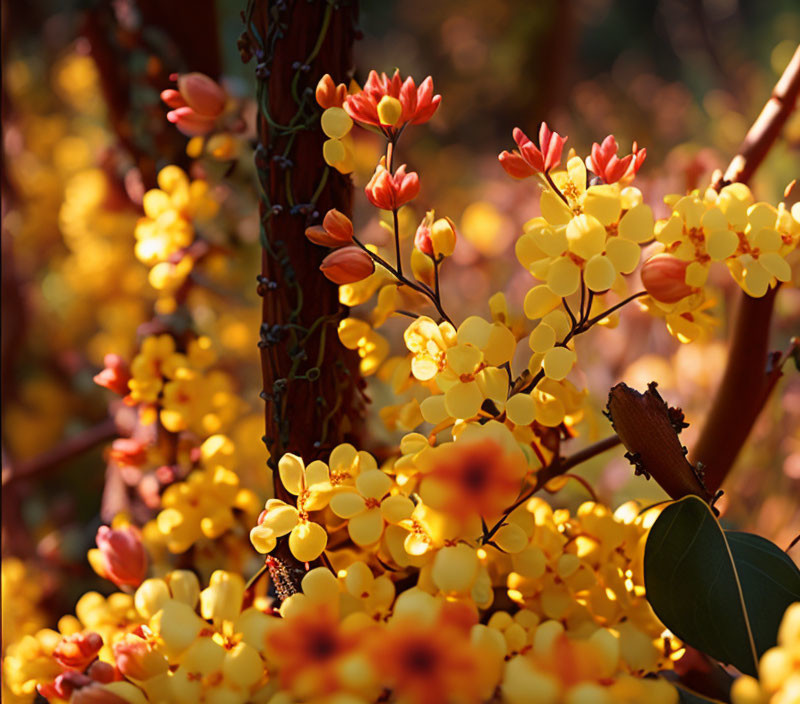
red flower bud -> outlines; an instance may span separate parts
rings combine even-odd
[[[118,354],[106,354],[104,358],[104,364],[105,368],[99,373],[93,377],[95,383],[116,393],[124,397],[128,392],[128,383],[131,377],[127,364]]]
[[[68,636],[64,636],[53,652],[54,659],[65,669],[83,671],[96,657],[103,644],[103,639],[98,633],[91,632],[87,633],[78,633]]]
[[[362,280],[372,274],[374,270],[374,262],[368,253],[354,245],[338,248],[327,255],[321,264],[320,269],[327,278],[337,284],[347,284]]]
[[[137,588],[147,575],[147,556],[138,530],[133,525],[118,529],[112,529],[107,526],[101,526],[97,531],[96,542],[100,553],[99,562],[104,577],[113,582],[118,586],[129,585]]]
[[[72,670],[67,670],[56,677],[52,683],[42,684],[37,685],[37,692],[48,700],[61,698],[59,699],[69,700],[73,692],[89,685],[93,683],[93,679],[82,673]]]
[[[681,260],[671,255],[662,253],[650,257],[643,265],[641,269],[641,279],[645,289],[652,298],[664,303],[674,303],[696,292],[698,290],[685,284],[685,275],[689,262]]]
[[[428,211],[425,217],[416,230],[414,241],[414,246],[426,255],[433,257],[434,253],[433,243],[431,237],[431,229],[434,217],[434,211]]]
[[[193,72],[179,75],[177,79],[178,90],[188,106],[200,115],[212,118],[218,117],[222,112],[225,106],[226,98],[225,92],[219,84],[208,76],[198,72]]]
[[[416,172],[406,173],[406,164],[400,166],[393,176],[386,168],[382,160],[365,188],[366,195],[370,202],[376,207],[387,210],[395,210],[416,197],[419,192],[419,178]]]

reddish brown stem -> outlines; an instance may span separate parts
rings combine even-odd
[[[767,370],[770,323],[777,287],[758,299],[742,293],[733,327],[726,368],[699,438],[693,449],[692,461],[704,464],[706,487],[714,493],[724,481],[760,412],[777,377]],[[776,86],[769,100],[749,131],[723,177],[718,177],[713,185],[717,189],[731,182],[746,182],[759,166],[776,140],[797,102],[800,91],[800,45]]]
[[[110,418],[96,425],[70,437],[55,447],[29,460],[18,462],[12,465],[3,467],[2,474],[2,487],[16,481],[33,478],[57,468],[116,436],[117,430],[114,420]]]

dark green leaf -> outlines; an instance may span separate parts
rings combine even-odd
[[[740,533],[725,534],[706,502],[694,496],[688,496],[665,508],[651,529],[645,549],[644,568],[647,599],[660,619],[678,638],[724,663],[734,665],[743,672],[756,677],[759,655],[775,644],[779,619],[789,604],[800,598],[800,573],[788,557],[765,539]]]

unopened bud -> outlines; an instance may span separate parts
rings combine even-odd
[[[90,632],[88,633],[79,633],[69,636],[65,636],[53,651],[53,657],[63,668],[83,671],[96,657],[103,644],[103,639],[98,633]]]
[[[663,303],[674,303],[696,292],[695,288],[688,286],[685,282],[686,270],[689,262],[681,260],[671,255],[662,253],[649,258],[643,265],[641,271],[641,278],[645,289],[652,298]]]
[[[395,125],[401,119],[403,108],[401,102],[396,98],[387,95],[382,98],[377,106],[378,117],[382,125],[389,126]]]
[[[374,262],[367,252],[354,245],[350,245],[336,250],[327,255],[319,267],[322,273],[330,280],[339,285],[357,282],[371,275],[374,271]]]
[[[336,85],[329,74],[325,74],[320,80],[317,85],[315,93],[316,101],[322,108],[326,110],[330,108],[341,108],[347,93],[347,88],[344,83]]]
[[[89,559],[92,566],[100,575],[113,582],[118,586],[129,586],[138,587],[144,579],[147,573],[147,556],[138,531],[133,525],[118,529],[112,529],[107,526],[101,526],[98,530],[96,538],[98,549],[90,551]]]
[[[417,249],[429,256],[434,256],[434,249],[431,237],[431,232],[434,216],[434,210],[427,211],[425,217],[418,227],[415,234],[414,244]]]
[[[431,229],[431,238],[435,257],[442,256],[449,256],[453,253],[456,242],[456,235],[454,223],[450,218],[446,217],[435,221]]]
[[[225,92],[218,83],[208,76],[198,72],[194,72],[186,74],[179,75],[177,82],[179,92],[189,106],[198,113],[203,116],[215,118],[223,111],[226,100]]]
[[[333,240],[337,243],[335,246],[339,246],[351,243],[353,239],[354,233],[352,222],[345,214],[336,209],[331,209],[326,214],[323,220],[323,227]]]
[[[240,575],[222,570],[216,570],[211,576],[208,587],[202,591],[200,595],[201,613],[204,618],[218,623],[225,620],[232,621],[240,614],[245,585],[244,580]]]

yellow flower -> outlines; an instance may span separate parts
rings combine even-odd
[[[389,352],[389,343],[383,336],[378,333],[366,322],[355,318],[345,318],[339,322],[338,332],[339,338],[343,345],[349,349],[356,350],[360,358],[359,369],[362,375],[369,376],[375,373],[380,365],[385,359]],[[386,287],[381,290],[381,294],[388,290],[393,287]]]
[[[372,545],[378,542],[382,536],[386,523],[395,524],[410,517],[414,507],[413,502],[405,495],[392,492],[394,485],[390,477],[378,468],[361,473],[356,479],[354,488],[341,491],[332,497],[330,503],[332,511],[338,516],[348,520],[348,532],[353,541],[360,546]]]

